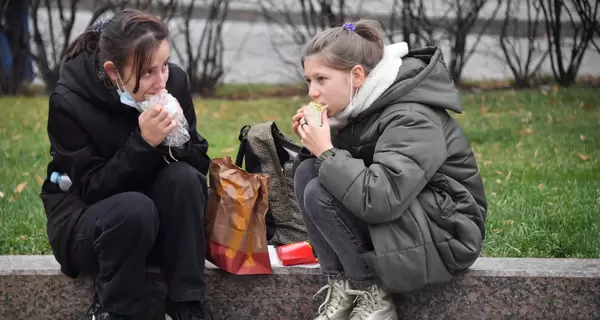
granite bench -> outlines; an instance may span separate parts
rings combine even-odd
[[[471,269],[445,285],[434,286],[406,295],[398,295],[396,299],[399,313],[406,319],[600,319],[600,260],[480,258]],[[273,275],[261,276],[235,276],[216,269],[206,269],[210,305],[216,319],[242,320],[246,319],[285,320],[311,319],[323,297],[312,298],[313,294],[324,284],[324,280],[319,274],[318,269],[276,267]],[[0,256],[0,319],[14,320],[19,319],[88,319],[84,314],[91,303],[93,282],[89,279],[70,279],[60,273],[58,265],[52,256]],[[160,318],[152,316],[160,314],[164,295],[164,286],[156,272],[148,272],[148,315],[145,319]]]

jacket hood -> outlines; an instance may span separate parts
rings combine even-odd
[[[432,107],[445,109],[458,113],[462,113],[462,111],[459,93],[444,63],[442,53],[440,48],[436,46],[412,50],[402,59],[402,63],[398,70],[398,73],[394,82],[365,111],[361,113],[360,117],[366,116],[382,110],[391,105],[399,103],[418,103]]]
[[[67,87],[73,92],[93,105],[100,108],[120,112],[126,112],[128,106],[124,105],[120,102],[120,98],[115,88],[108,88],[105,83],[105,77],[103,69],[102,69],[96,53],[85,52],[78,55],[73,59],[66,62],[61,66],[60,71],[58,84]]]

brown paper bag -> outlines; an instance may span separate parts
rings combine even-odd
[[[234,274],[272,274],[272,269],[269,257],[266,235],[265,217],[268,207],[267,174],[251,174],[233,164],[230,157],[212,159],[209,171],[209,181],[210,187],[206,220],[206,229],[208,242],[207,259],[221,269]]]

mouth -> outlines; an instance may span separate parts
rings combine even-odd
[[[160,94],[164,92],[164,93],[168,93],[166,89],[161,89],[163,90],[160,90],[156,92],[148,92],[144,94],[144,97],[148,99],[152,97]]]
[[[314,108],[318,111],[321,112],[324,108],[325,110],[326,104],[324,104],[316,102],[312,101],[314,102],[310,102],[309,105]]]

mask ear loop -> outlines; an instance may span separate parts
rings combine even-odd
[[[353,105],[354,103],[354,99],[353,101],[355,94],[353,84],[353,73],[351,69],[350,74],[350,92],[349,94],[350,100],[349,104]]]
[[[117,70],[117,89],[121,92],[123,93],[126,92],[126,87],[125,89],[124,83],[121,77],[120,78],[120,74]]]

